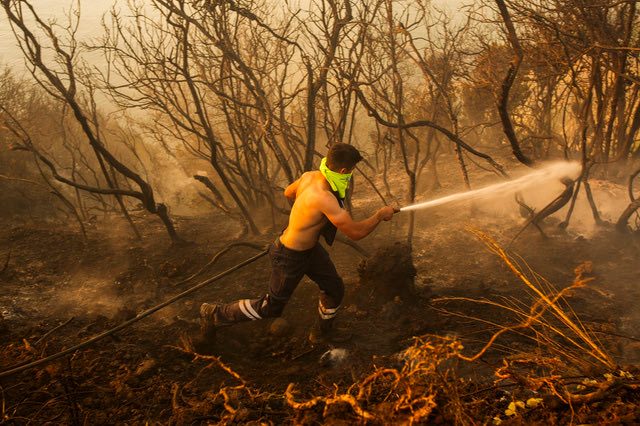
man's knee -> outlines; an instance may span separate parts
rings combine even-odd
[[[262,300],[259,309],[260,314],[264,318],[276,318],[281,316],[284,308],[289,300],[279,300],[267,294]]]

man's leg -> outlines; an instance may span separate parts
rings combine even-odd
[[[240,322],[252,320],[257,320],[269,317],[279,317],[305,272],[309,259],[311,250],[303,251],[294,251],[275,243],[270,249],[269,253],[272,265],[268,291],[265,296],[255,299],[244,299],[228,304],[202,304],[201,311],[203,336],[208,339],[214,338],[216,327],[228,326]]]
[[[320,294],[318,308],[319,318],[310,335],[310,340],[317,342],[321,340],[333,331],[333,322],[344,296],[344,284],[326,250],[318,244],[314,249],[309,266],[307,270],[307,275],[320,287]],[[343,332],[345,340],[348,337]]]

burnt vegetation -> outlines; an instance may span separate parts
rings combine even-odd
[[[98,37],[80,38],[83,0],[69,3],[65,15],[52,19],[32,0],[1,0],[3,20],[20,48],[26,71],[3,67],[0,97],[0,423],[15,424],[634,424],[640,422],[638,303],[640,137],[640,19],[635,1],[470,0],[454,11],[431,1],[311,0],[307,2],[235,0],[162,0],[119,2],[104,15]],[[280,320],[241,324],[220,331],[213,355],[201,353],[197,340],[199,303],[205,300],[229,301],[264,291],[268,266],[260,254],[285,226],[289,207],[281,191],[302,173],[315,168],[332,142],[352,143],[366,155],[355,174],[346,208],[359,218],[383,204],[403,206],[509,181],[559,161],[576,162],[580,171],[574,176],[557,176],[483,200],[399,213],[392,221],[358,244],[339,236],[330,251],[348,289],[339,319],[355,333],[352,340],[339,347],[312,345],[306,337],[316,310],[316,288],[303,282]]]

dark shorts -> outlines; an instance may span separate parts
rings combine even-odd
[[[317,284],[320,290],[319,313],[321,317],[326,319],[335,316],[344,295],[344,287],[343,280],[338,274],[326,250],[319,244],[309,250],[299,251],[287,248],[278,239],[270,246],[269,253],[272,265],[268,290],[263,297],[255,299],[244,299],[228,304],[223,305],[220,312],[220,320],[229,323],[273,317],[279,317],[302,278],[306,275]]]
[[[342,301],[344,294],[344,284],[326,250],[319,243],[309,250],[298,251],[287,248],[278,240],[271,246],[269,254],[271,259],[272,267],[267,297],[268,301],[266,308],[263,312],[266,316],[279,316],[302,278],[306,275],[317,284],[320,290],[320,303],[327,309],[337,308]]]

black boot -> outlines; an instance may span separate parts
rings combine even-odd
[[[201,326],[202,337],[206,340],[215,340],[217,329],[235,324],[235,323],[258,319],[261,319],[257,315],[249,317],[244,313],[243,308],[246,312],[249,308],[251,300],[245,299],[228,304],[210,303],[203,303],[200,308]]]
[[[216,303],[211,304],[207,303],[203,303],[200,308],[201,327],[201,331],[202,337],[205,341],[211,342],[215,342],[217,326],[221,326],[219,319],[216,317],[219,317],[221,305]]]
[[[326,319],[318,318],[318,319],[310,331],[309,338],[312,344],[331,343],[343,343],[351,339],[352,333],[348,330],[334,327],[333,323],[335,318]]]

